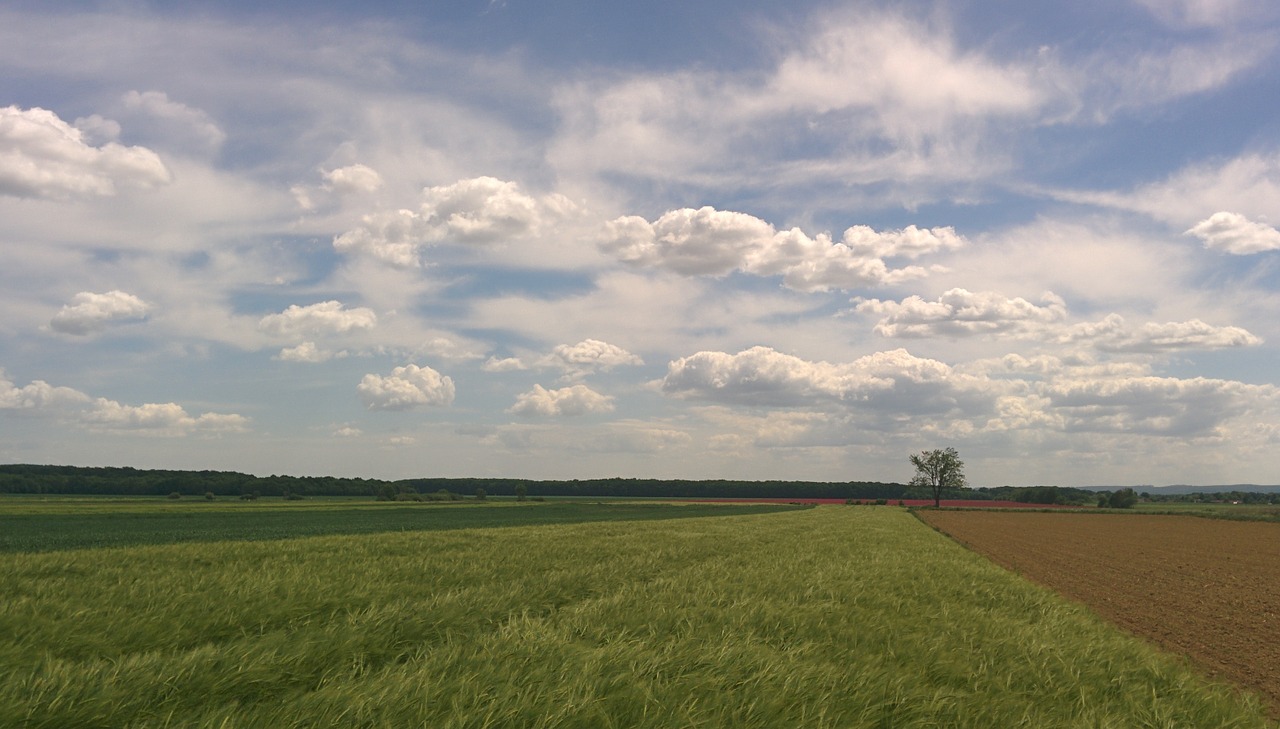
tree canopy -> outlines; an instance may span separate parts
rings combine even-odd
[[[954,448],[949,448],[924,451],[917,455],[910,455],[910,462],[916,467],[916,474],[910,485],[928,487],[932,493],[936,506],[940,506],[942,494],[945,490],[965,488],[967,484],[963,471],[963,464]]]

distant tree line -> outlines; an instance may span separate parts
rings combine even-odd
[[[896,483],[859,481],[837,482],[711,480],[678,480],[619,478],[575,480],[539,480],[496,478],[421,478],[390,481],[377,479],[332,477],[260,476],[224,471],[145,470],[126,467],[86,467],[14,464],[0,466],[0,493],[35,494],[155,496],[186,496],[304,498],[315,496],[341,496],[404,501],[453,500],[481,492],[494,497],[677,497],[715,499],[740,498],[873,500],[933,498],[930,488]],[[943,490],[942,499],[1003,500],[1037,504],[1097,504],[1098,491],[1054,486],[1018,487],[1005,486]],[[1238,501],[1244,503],[1280,503],[1280,494],[1230,493],[1150,496],[1144,492],[1143,498],[1161,501]]]
[[[260,477],[236,472],[210,471],[145,470],[128,467],[85,467],[17,464],[0,466],[0,493],[33,494],[164,496],[277,497],[340,496],[367,497],[383,500],[449,500],[459,494],[471,495],[482,492],[490,496],[538,497],[553,496],[584,497],[637,497],[835,499],[919,498],[917,493],[903,484],[875,482],[817,482],[795,481],[678,480],[614,478],[579,480],[537,480],[498,478],[422,478],[391,481],[360,478],[273,476]],[[972,491],[965,491],[964,498],[983,498]]]

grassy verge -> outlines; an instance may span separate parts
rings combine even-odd
[[[666,727],[1267,727],[1259,706],[1199,679],[1180,662],[1154,651],[1079,609],[983,560],[921,524],[903,509],[823,508],[712,519],[636,521],[135,547],[0,555],[0,726],[53,727]]]

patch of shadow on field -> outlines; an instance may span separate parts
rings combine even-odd
[[[641,521],[749,515],[812,508],[785,504],[748,505],[596,503],[567,502],[530,505],[485,506],[402,505],[345,509],[289,509],[201,512],[196,504],[190,511],[89,514],[0,515],[0,553],[27,552],[209,541],[256,541],[327,535],[350,535],[395,532],[493,528],[614,521]]]
[[[969,549],[1018,574],[1085,606],[1133,635],[1188,658],[1214,679],[1229,681],[1259,694],[1273,719],[1280,719],[1280,528],[1270,523],[1233,521],[1186,516],[1110,513],[946,511],[916,512],[917,518]]]

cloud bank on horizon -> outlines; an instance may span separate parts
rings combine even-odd
[[[1280,137],[1280,9],[1265,0],[1036,1],[997,11],[980,2],[665,3],[635,8],[480,1],[433,9],[394,0],[362,4],[218,1],[190,14],[156,3],[9,4],[0,25],[0,461],[370,476],[471,476],[905,480],[912,451],[956,446],[975,485],[1275,483],[1280,421]]]

